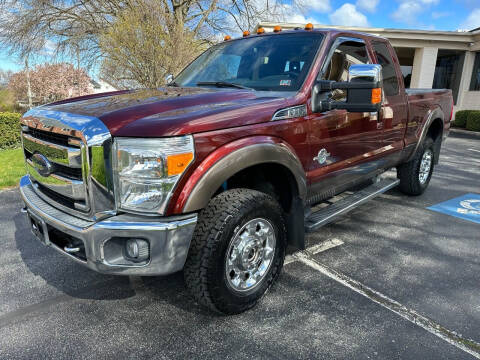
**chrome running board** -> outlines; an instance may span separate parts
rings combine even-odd
[[[305,231],[310,232],[314,231],[323,226],[333,221],[340,216],[352,210],[362,204],[391,189],[399,184],[400,180],[387,178],[379,181],[339,200],[321,209],[311,213],[305,220]]]

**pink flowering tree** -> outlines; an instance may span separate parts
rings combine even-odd
[[[33,100],[35,105],[61,100],[72,97],[85,95],[91,93],[92,89],[89,76],[83,69],[76,69],[73,65],[64,63],[52,64],[37,65],[34,69],[30,70],[30,81]],[[15,97],[17,101],[26,102],[28,95],[26,71],[21,71],[12,75],[8,85]]]

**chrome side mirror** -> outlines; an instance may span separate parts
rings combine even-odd
[[[174,79],[174,78],[173,74],[168,74],[167,76],[166,74],[164,81],[165,79],[165,84],[167,84],[171,83]]]
[[[318,81],[312,90],[312,108],[314,112],[322,112],[334,109],[344,109],[351,112],[375,112],[380,110],[383,97],[382,66],[377,64],[357,64],[350,66],[348,74],[348,81],[343,82],[339,82],[324,80]],[[342,89],[346,91],[346,101],[340,101],[324,100],[320,95],[321,93],[330,92],[336,89]]]
[[[355,64],[350,66],[348,74],[348,82],[360,82],[381,83],[382,81],[382,69],[381,65],[375,64]]]

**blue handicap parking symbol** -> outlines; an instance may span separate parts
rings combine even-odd
[[[476,194],[470,193],[432,206],[427,208],[428,209],[470,221],[480,224],[480,194]]]

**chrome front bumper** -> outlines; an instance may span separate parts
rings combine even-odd
[[[197,221],[197,214],[185,216],[166,218],[154,218],[125,214],[114,216],[98,222],[84,220],[61,211],[50,205],[37,195],[27,174],[20,180],[20,190],[28,217],[33,233],[48,245],[88,267],[102,273],[126,275],[165,275],[181,270],[185,263],[194,229]],[[150,258],[146,264],[123,264],[118,255],[110,256],[105,252],[114,247],[106,245],[116,241],[131,238],[140,238],[148,241],[150,250]],[[68,252],[68,248],[57,241],[52,240],[59,238],[59,234],[65,238],[83,242],[85,255],[80,258],[74,254]]]

